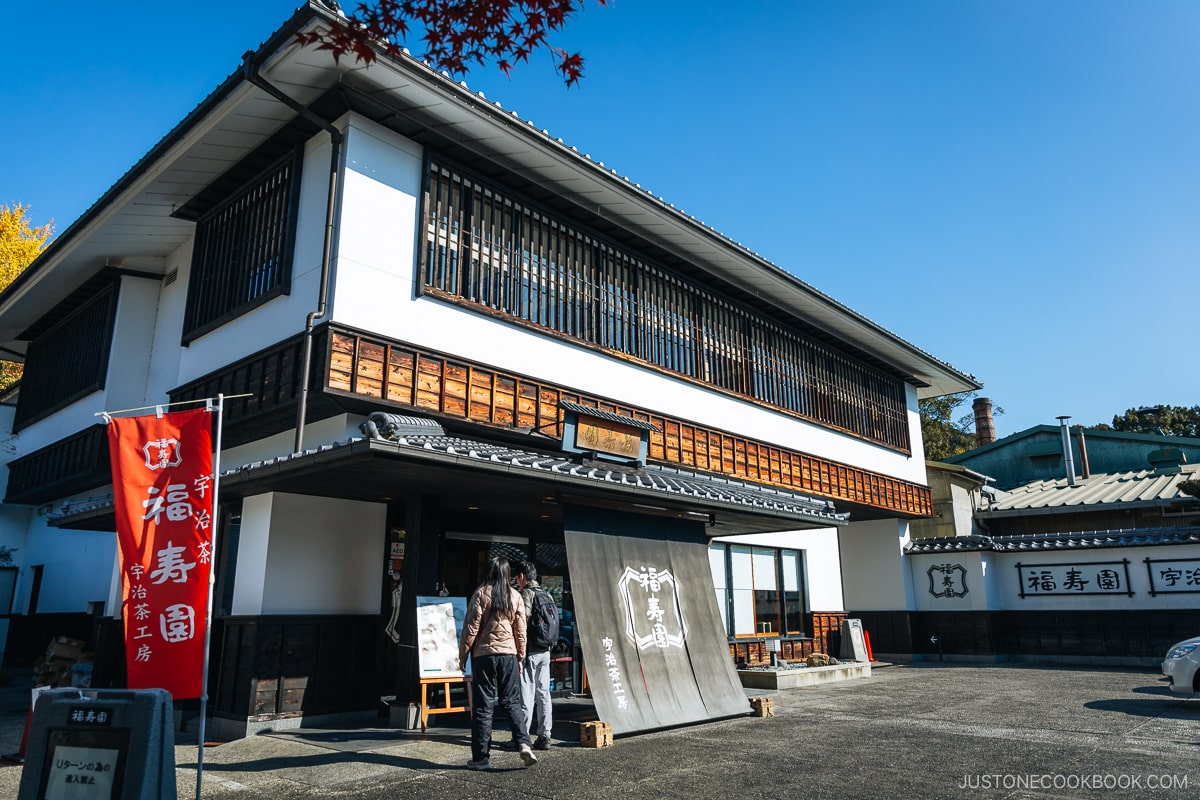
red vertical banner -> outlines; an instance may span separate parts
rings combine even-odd
[[[108,427],[123,594],[123,606],[128,684],[130,689],[163,688],[176,699],[201,697],[209,579],[212,557],[212,489],[213,473],[211,412],[200,409],[156,415],[110,419]]]

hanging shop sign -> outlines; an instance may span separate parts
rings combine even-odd
[[[646,463],[650,432],[658,432],[658,427],[650,423],[599,409],[568,401],[562,400],[558,404],[563,414],[563,451],[587,454],[603,459],[635,465]]]

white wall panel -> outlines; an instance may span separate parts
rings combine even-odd
[[[86,612],[89,602],[108,602],[117,554],[115,533],[58,529],[46,525],[44,516],[33,514],[25,543],[16,557],[21,568],[13,607],[23,612],[28,610],[34,566],[43,565],[43,574],[37,609],[38,613]],[[106,613],[113,614],[117,611],[106,607]]]
[[[270,532],[261,608],[262,614],[330,614],[379,613],[383,570],[386,505],[277,493],[271,505]]]
[[[901,556],[907,537],[907,522],[886,519],[854,523],[838,529],[845,605],[847,611],[901,610],[914,608],[912,579]]]

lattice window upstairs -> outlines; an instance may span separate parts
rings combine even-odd
[[[433,161],[424,198],[420,282],[425,294],[482,307],[519,323],[576,339],[891,447],[908,451],[910,444],[904,382],[627,251],[576,224],[536,208],[508,191]]]
[[[45,417],[87,395],[104,387],[108,366],[117,301],[117,285],[109,284],[29,344],[13,426],[15,431]]]
[[[189,282],[183,333],[184,344],[265,302],[289,291],[298,201],[300,154],[296,151],[271,166],[198,221]]]

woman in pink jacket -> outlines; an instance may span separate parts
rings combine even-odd
[[[485,770],[490,768],[489,753],[494,709],[498,702],[509,716],[513,740],[518,743],[520,756],[526,767],[537,763],[528,733],[519,722],[524,719],[521,699],[520,674],[526,647],[526,619],[523,600],[518,592],[510,586],[510,566],[505,556],[490,559],[483,584],[472,595],[467,609],[460,648],[460,667],[465,670],[468,654],[472,658],[473,670],[472,690],[473,710],[471,746],[473,759],[467,763],[469,769]]]

